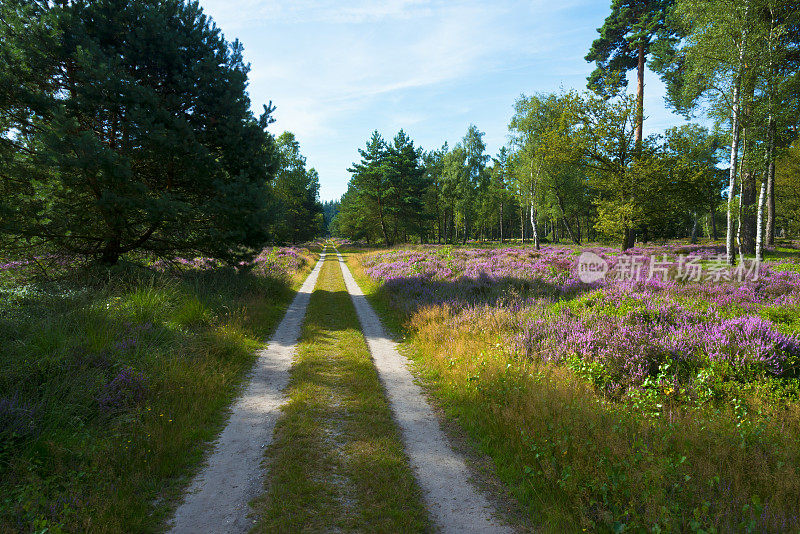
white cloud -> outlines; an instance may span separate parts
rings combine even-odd
[[[347,176],[345,170],[373,128],[392,136],[400,127],[413,130],[414,137],[428,148],[459,138],[470,121],[486,132],[491,151],[495,151],[504,140],[513,101],[520,93],[567,88],[583,89],[590,68],[582,58],[608,10],[595,0],[390,0],[378,1],[302,0],[281,2],[274,0],[200,0],[203,6],[229,38],[239,37],[245,45],[245,59],[252,63],[250,93],[257,110],[264,99],[276,104],[274,132],[290,130],[296,134],[310,163],[320,171],[324,198],[331,198],[344,192]],[[648,85],[648,110],[653,110],[651,124],[661,123],[661,117],[656,118],[656,84]]]
[[[427,2],[419,0],[361,1],[344,7],[335,0],[302,1],[290,3],[243,1],[205,0],[203,6],[227,33],[232,28],[258,35],[257,45],[244,38],[246,59],[252,63],[251,95],[267,94],[278,106],[277,118],[295,132],[308,138],[330,135],[342,113],[366,108],[378,97],[503,70],[502,60],[543,50],[558,41],[552,31],[524,33],[499,31],[505,24],[510,4],[490,4],[482,2]]]

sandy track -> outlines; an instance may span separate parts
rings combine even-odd
[[[187,491],[183,504],[178,508],[170,524],[172,533],[239,533],[249,531],[254,521],[248,517],[249,502],[263,491],[264,474],[260,465],[265,447],[272,441],[274,426],[280,414],[280,407],[285,401],[283,391],[287,385],[294,352],[308,303],[325,257],[324,253],[298,292],[265,349],[261,350],[256,363],[249,376],[249,382],[241,397],[235,402],[227,425],[219,437],[206,466],[196,477]]]
[[[408,360],[397,351],[395,343],[387,336],[379,319],[356,282],[344,261],[337,251],[338,257],[347,288],[355,306],[363,332],[371,352],[381,380],[385,387],[392,411],[401,429],[403,441],[413,469],[425,496],[425,500],[432,517],[442,531],[446,533],[505,533],[514,531],[496,519],[493,508],[489,502],[468,480],[468,472],[464,459],[451,448],[433,411],[423,395],[408,367]]]

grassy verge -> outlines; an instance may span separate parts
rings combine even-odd
[[[609,401],[570,369],[535,362],[507,353],[500,335],[507,326],[501,313],[487,313],[467,323],[454,321],[445,307],[428,307],[408,318],[397,311],[404,307],[365,274],[356,256],[348,260],[357,280],[388,325],[405,338],[405,346],[431,390],[451,418],[457,420],[478,448],[492,458],[499,477],[506,483],[532,521],[549,532],[580,531],[798,532],[800,525],[796,504],[800,498],[800,407],[795,403],[776,403],[741,392],[740,403],[691,407],[673,401],[668,390],[657,400],[664,403],[656,415],[633,404]]]
[[[254,530],[266,532],[328,532],[332,531],[417,532],[429,530],[428,518],[402,446],[380,383],[343,280],[335,255],[330,255],[323,266],[316,289],[311,297],[288,390],[289,400],[277,425],[275,439],[267,454],[270,465],[267,492],[256,505],[262,519]]]
[[[296,284],[310,271],[311,256],[307,264],[290,278],[258,276],[226,269],[188,270],[167,275],[132,267],[84,272],[56,282],[0,285],[4,295],[0,307],[0,531],[75,531],[142,532],[159,530],[184,484],[202,459],[206,442],[219,431],[226,412],[255,356],[295,293]]]

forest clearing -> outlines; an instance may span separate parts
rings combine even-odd
[[[0,533],[475,532],[597,532],[800,532],[800,5],[794,0],[578,0],[552,4],[516,0],[304,2],[229,0],[0,0]]]
[[[441,417],[457,422],[464,434],[448,430],[450,446],[471,458],[468,478],[493,504],[480,505],[513,530],[640,528],[786,531],[797,529],[799,392],[800,342],[800,260],[789,242],[771,254],[754,280],[675,279],[678,257],[688,255],[707,267],[724,258],[722,245],[677,243],[620,252],[598,246],[591,249],[614,266],[629,258],[672,258],[676,265],[655,279],[645,265],[638,277],[581,282],[578,259],[585,249],[572,246],[420,246],[366,251],[345,243],[338,245],[366,295],[394,336],[439,415],[421,416],[439,427]],[[66,528],[150,529],[169,520],[188,481],[181,473],[198,472],[206,442],[221,429],[220,409],[241,393],[261,337],[279,321],[293,288],[299,289],[316,256],[307,249],[286,248],[265,252],[246,279],[201,261],[178,263],[178,270],[150,276],[128,287],[100,282],[70,294],[62,285],[21,293],[5,305],[19,319],[4,335],[32,355],[47,342],[55,354],[32,369],[22,351],[4,372],[5,380],[44,384],[49,399],[71,398],[71,404],[52,402],[42,412],[18,401],[3,408],[15,434],[8,437],[34,449],[3,450],[10,469],[4,492],[18,499],[3,518],[8,528],[21,519]],[[277,421],[264,475],[256,460],[247,482],[261,481],[238,508],[215,509],[213,499],[190,515],[195,528],[175,528],[175,532],[196,531],[208,512],[233,513],[259,531],[341,528],[362,531],[470,530],[449,528],[447,515],[434,514],[425,476],[443,480],[416,464],[404,415],[388,403],[392,379],[377,372],[342,279],[334,277],[335,255],[330,245],[322,279],[303,286],[311,307],[293,319],[301,339],[286,357],[289,385],[273,408]],[[48,463],[31,470],[30,455],[49,457]],[[280,296],[281,308],[264,308],[267,295]],[[92,422],[76,433],[72,422],[78,416]],[[226,307],[237,294],[239,309]],[[272,440],[271,430],[256,453]],[[120,478],[131,491],[118,491]]]

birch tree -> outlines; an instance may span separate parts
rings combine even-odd
[[[727,112],[730,124],[730,145],[726,239],[726,258],[729,265],[735,262],[734,234],[737,205],[736,200],[736,188],[740,146],[742,81],[748,68],[753,68],[754,63],[751,27],[753,20],[750,4],[754,0],[678,0],[675,12],[684,40],[678,50],[660,49],[661,58],[656,62],[668,83],[670,102],[674,107],[687,113],[703,99],[711,100],[717,108]]]

